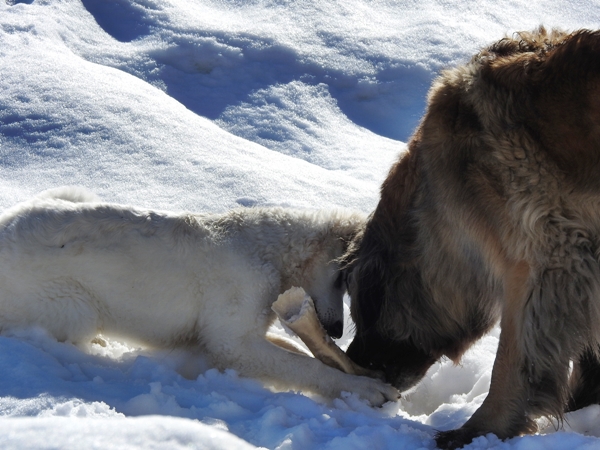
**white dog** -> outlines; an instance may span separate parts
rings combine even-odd
[[[294,350],[294,341],[267,336],[267,330],[275,316],[270,307],[280,294],[292,286],[300,286],[314,299],[318,316],[330,334],[341,336],[345,284],[337,260],[365,220],[360,215],[337,212],[302,212],[276,208],[253,208],[236,210],[221,215],[179,214],[133,209],[129,207],[103,203],[85,189],[60,188],[44,192],[32,200],[19,204],[0,216],[0,330],[6,331],[27,326],[41,326],[59,340],[83,343],[91,341],[98,333],[156,347],[195,346],[202,349],[216,367],[236,369],[241,375],[267,380],[278,387],[304,389],[329,397],[339,396],[342,391],[355,392],[375,406],[398,397],[395,389],[374,379],[346,374]]]

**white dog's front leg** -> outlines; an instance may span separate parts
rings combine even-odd
[[[398,391],[393,387],[375,379],[348,374],[325,365],[317,359],[283,349],[264,339],[250,339],[237,347],[238,351],[227,361],[228,367],[237,370],[242,376],[262,379],[271,383],[277,388],[281,389],[290,388],[314,392],[330,398],[339,397],[343,391],[354,393],[367,400],[374,406],[378,406],[388,401],[396,401],[399,397]],[[219,355],[220,362],[224,362],[221,355]]]

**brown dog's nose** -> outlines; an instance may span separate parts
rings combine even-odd
[[[327,334],[331,337],[335,339],[337,339],[341,337],[343,333],[343,322],[341,321],[336,321],[336,322],[329,326],[325,327],[326,329]]]

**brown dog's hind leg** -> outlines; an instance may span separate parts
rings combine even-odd
[[[600,361],[597,353],[588,348],[582,354],[574,363],[573,370],[570,381],[571,397],[567,406],[566,412],[574,411],[590,405],[600,403]]]
[[[565,409],[572,409],[599,401],[600,366],[596,354],[590,351],[590,342],[596,342],[594,327],[598,316],[593,304],[599,293],[596,280],[600,279],[598,264],[588,246],[573,246],[549,261],[558,261],[562,264],[538,267],[534,273],[525,262],[513,265],[505,275],[505,303],[502,316],[500,341],[494,366],[489,394],[481,406],[460,430],[441,433],[436,437],[440,448],[459,448],[478,436],[493,433],[502,439],[536,431],[535,417],[547,416],[562,420]],[[569,385],[569,362],[579,356]]]

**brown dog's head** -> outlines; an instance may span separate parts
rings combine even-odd
[[[348,292],[352,300],[351,312],[356,328],[356,335],[347,352],[351,360],[364,367],[383,372],[387,381],[402,391],[408,389],[418,382],[440,355],[414,339],[413,329],[417,321],[410,321],[418,313],[411,305],[424,305],[426,301],[416,261],[415,245],[416,233],[409,213],[417,184],[418,172],[415,160],[408,153],[393,167],[382,189],[382,198],[374,214],[370,217],[364,230],[355,239],[345,256],[348,267]]]
[[[424,311],[405,311],[413,305],[424,305],[419,273],[416,267],[411,264],[409,252],[398,253],[393,250],[398,245],[388,245],[389,235],[381,230],[379,222],[371,220],[363,235],[359,236],[360,244],[356,247],[357,257],[350,265],[348,280],[348,290],[352,299],[351,312],[356,328],[355,338],[347,350],[348,356],[359,365],[385,373],[385,380],[401,391],[407,390],[418,382],[440,355],[414,341],[411,331],[412,326],[407,322]],[[405,231],[400,239],[410,240],[410,232]]]

